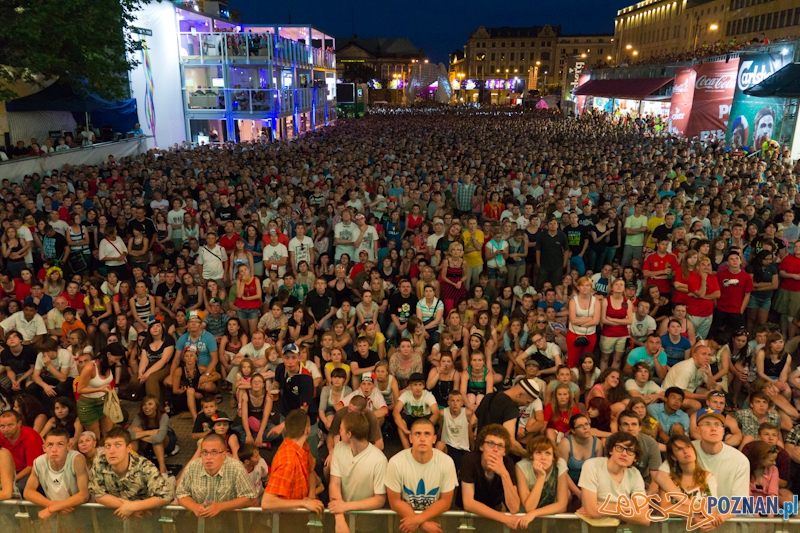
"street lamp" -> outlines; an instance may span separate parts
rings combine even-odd
[[[630,44],[628,44],[627,46],[626,44],[626,49],[629,50],[630,50],[634,47]]]
[[[640,53],[639,52],[635,50],[631,53],[635,56],[636,56]]]

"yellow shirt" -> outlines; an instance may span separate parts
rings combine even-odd
[[[655,229],[663,223],[664,223],[665,219],[664,217],[658,218],[654,216],[648,220],[647,226],[649,234],[646,243],[646,247],[653,249],[655,249],[657,244],[653,238],[653,233]]]
[[[471,247],[471,242],[470,233],[468,230],[464,230],[462,235],[465,252],[463,256],[467,267],[474,267],[483,265],[483,260],[481,248],[476,250],[467,252],[466,250]],[[484,233],[478,229],[475,232],[475,238],[481,245],[484,241]]]

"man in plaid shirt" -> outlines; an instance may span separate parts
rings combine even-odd
[[[187,465],[176,491],[176,497],[179,503],[198,517],[210,518],[222,512],[256,505],[257,492],[248,477],[245,467],[241,462],[226,454],[226,443],[223,437],[215,433],[211,433],[202,440],[200,457]]]

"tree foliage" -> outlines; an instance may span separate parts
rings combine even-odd
[[[365,83],[370,80],[378,78],[378,74],[372,67],[360,62],[355,62],[351,63],[346,63],[343,74],[344,81],[351,82],[360,82]]]
[[[0,91],[0,100],[14,99],[16,95],[10,86],[19,81],[36,84],[39,79],[60,79],[108,99],[124,98],[128,96],[128,83],[127,72],[137,64],[132,53],[139,48],[139,42],[131,39],[129,28],[137,10],[149,0],[0,0]]]

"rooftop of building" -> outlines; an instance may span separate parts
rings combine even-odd
[[[336,51],[337,53],[349,46],[354,45],[364,50],[375,57],[394,57],[406,55],[417,55],[424,54],[424,50],[415,46],[409,39],[404,37],[398,38],[364,38],[353,35],[345,38],[339,37],[336,38]]]

